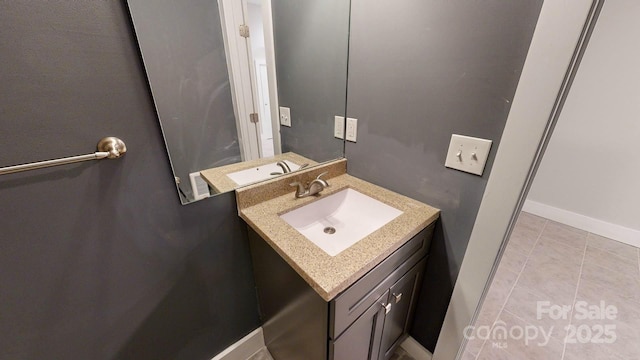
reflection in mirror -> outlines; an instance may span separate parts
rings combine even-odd
[[[289,107],[291,114],[291,127],[281,127],[280,132],[283,151],[289,151],[309,157],[319,162],[331,160],[343,156],[344,141],[334,137],[335,116],[346,116],[348,42],[350,1],[340,0],[272,0],[274,34],[279,106]]]
[[[344,140],[334,138],[334,115],[345,115],[349,2],[341,0],[218,0],[191,0],[178,2],[171,0],[129,0],[128,4],[181,200],[184,204],[299,169],[343,156]],[[278,105],[291,108],[291,127],[281,126]]]

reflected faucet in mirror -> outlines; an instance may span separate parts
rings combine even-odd
[[[292,173],[310,165],[317,165],[314,161],[291,152],[268,158],[259,159],[237,163],[219,167],[204,170],[199,173],[209,186],[211,192],[220,193],[233,190],[238,187],[252,184],[262,181],[272,179],[277,176],[283,175],[281,168],[277,163],[280,162],[288,167]]]
[[[350,1],[338,0],[228,0],[210,1],[184,0],[177,7],[174,0],[127,0],[128,5],[168,153],[180,200],[184,204],[320,163],[344,157],[344,140],[334,137],[334,116],[346,116],[346,82],[348,49]],[[290,108],[290,123],[281,127],[279,106]],[[293,154],[300,157],[294,160],[284,154]],[[203,173],[213,174],[211,178],[204,178]],[[238,32],[239,27],[248,31]]]
[[[282,172],[273,172],[269,175],[273,175],[275,176],[293,172],[289,166],[286,162],[282,161],[279,161],[275,164],[278,166],[282,169]],[[305,163],[301,165],[300,166],[296,171],[301,170],[309,166],[309,163]]]

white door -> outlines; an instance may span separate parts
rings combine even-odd
[[[252,114],[257,113],[256,99],[254,97],[255,76],[252,64],[251,47],[247,38],[244,34],[243,28],[247,23],[247,11],[246,0],[241,1],[233,0],[219,0],[220,14],[222,20],[226,54],[230,77],[230,82],[235,111],[238,134],[243,161],[260,158],[260,138],[257,124],[252,122]]]
[[[256,71],[258,79],[257,90],[258,90],[259,112],[261,136],[261,140],[262,156],[274,156],[274,147],[272,126],[271,117],[271,108],[268,89],[269,89],[269,84],[268,80],[266,63],[261,63],[256,60]]]
[[[267,75],[275,72],[275,59],[273,55],[273,42],[270,16],[270,1],[263,4],[253,1],[251,6],[259,8],[262,13],[260,21],[253,29],[249,26],[250,18],[247,0],[218,0],[221,12],[231,87],[236,115],[236,121],[243,161],[251,160],[267,156],[273,156],[275,152],[280,153],[279,149],[274,148],[272,120],[272,115],[277,107],[277,99],[271,99],[269,94],[274,92],[275,78]],[[267,54],[260,57],[261,66],[257,66],[256,60],[252,51],[252,41],[261,43],[262,48],[261,52]],[[257,114],[257,122],[252,114]]]

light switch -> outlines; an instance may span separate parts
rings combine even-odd
[[[334,136],[335,138],[344,139],[345,122],[345,118],[342,116],[335,116],[334,119]]]
[[[445,166],[451,168],[467,172],[478,175],[482,175],[489,153],[492,144],[491,140],[483,139],[460,135],[453,134],[451,139],[445,163]]]
[[[290,108],[286,107],[279,107],[280,117],[280,124],[283,126],[291,127],[291,119]]]
[[[346,132],[345,137],[347,141],[356,142],[357,136],[357,119],[353,118],[347,118],[346,121]]]

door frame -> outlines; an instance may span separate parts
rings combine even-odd
[[[575,0],[570,2],[558,1],[545,1],[543,5],[506,124],[461,267],[433,356],[434,360],[460,359],[467,341],[464,336],[465,329],[475,321],[518,215],[522,207],[532,181],[561,110],[602,6],[605,0]]]

